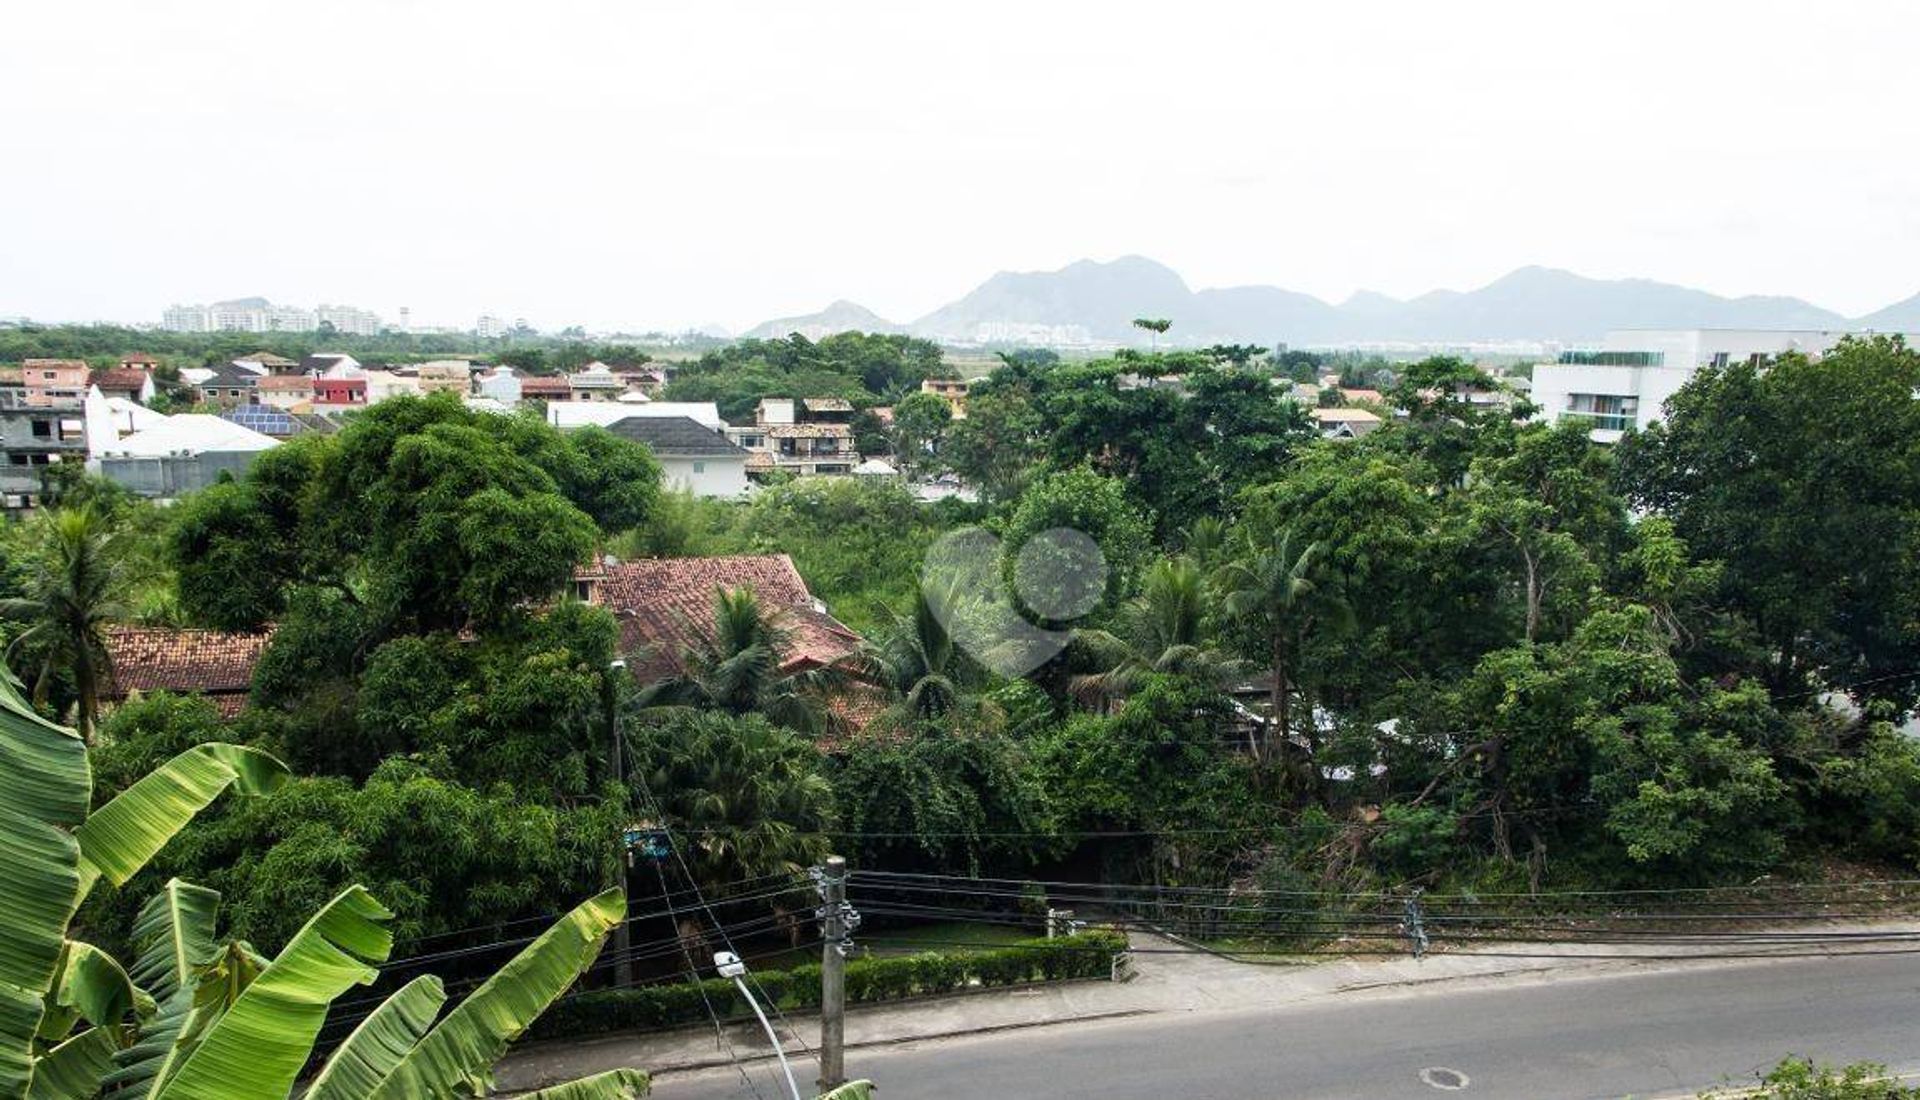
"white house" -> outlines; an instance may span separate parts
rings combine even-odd
[[[662,467],[665,484],[677,490],[690,490],[695,496],[734,498],[748,493],[746,470],[748,452],[727,439],[725,435],[686,416],[660,416],[644,415],[627,417],[606,426],[610,432],[647,446]]]
[[[504,405],[511,406],[518,404],[522,396],[522,386],[520,378],[511,366],[501,364],[480,375],[477,382],[477,390],[480,397],[492,399]]]
[[[1609,331],[1601,348],[1565,351],[1556,363],[1537,365],[1533,371],[1531,399],[1540,407],[1539,417],[1553,423],[1572,416],[1590,424],[1592,437],[1599,442],[1616,442],[1627,429],[1644,429],[1660,418],[1663,404],[1702,368],[1770,358],[1792,351],[1818,358],[1851,332],[1825,330],[1629,329]]]

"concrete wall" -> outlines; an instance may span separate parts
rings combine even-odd
[[[138,495],[154,499],[173,499],[213,484],[224,471],[237,479],[243,476],[260,452],[204,452],[194,455],[176,455],[152,457],[106,457],[99,460],[101,474]]]
[[[676,491],[691,489],[695,496],[731,498],[745,495],[749,489],[745,469],[745,454],[735,456],[710,456],[697,458],[674,456],[656,456],[663,469],[663,479],[667,486]]]

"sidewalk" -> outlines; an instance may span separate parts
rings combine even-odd
[[[1868,942],[1818,946],[1792,941],[1729,948],[1575,943],[1528,944],[1434,954],[1423,958],[1339,958],[1324,962],[1267,965],[1236,961],[1199,952],[1153,933],[1131,932],[1135,978],[1123,983],[1088,981],[960,995],[894,1005],[850,1006],[846,1021],[846,1043],[853,1048],[1145,1014],[1204,1012],[1291,1004],[1339,995],[1409,993],[1431,983],[1485,980],[1547,980],[1560,975],[1651,967],[1730,965],[1763,962],[1768,955],[1885,950],[1898,945]],[[534,1089],[573,1077],[631,1065],[659,1075],[729,1064],[730,1052],[743,1060],[773,1057],[763,1032],[752,1023],[727,1027],[722,1042],[711,1027],[536,1044],[517,1049],[497,1067],[496,1084],[503,1093]],[[817,1016],[795,1014],[787,1027],[773,1019],[798,1076],[812,1075],[809,1052],[818,1037]],[[1920,933],[1920,924],[1807,926],[1773,932]]]

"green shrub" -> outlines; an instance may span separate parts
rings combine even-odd
[[[1127,949],[1125,936],[1112,932],[1091,932],[1076,937],[1032,940],[978,953],[958,955],[929,952],[909,956],[853,959],[846,966],[846,995],[849,1004],[876,1003],[1036,982],[1108,978],[1114,957]],[[668,1028],[708,1021],[708,1006],[723,1019],[749,1018],[751,1011],[729,980],[707,979],[697,983],[658,984],[580,994],[554,1005],[532,1028],[534,1038],[576,1037],[611,1032]],[[819,1005],[820,967],[812,963],[788,970],[755,972],[756,995],[785,1010],[807,1010]]]
[[[1872,1063],[1857,1063],[1841,1068],[1814,1063],[1811,1059],[1789,1057],[1764,1076],[1759,1088],[1725,1092],[1717,1090],[1704,1094],[1701,1100],[1730,1100],[1735,1096],[1755,1100],[1913,1100],[1920,1097],[1920,1089],[1907,1088],[1889,1078],[1886,1066]]]

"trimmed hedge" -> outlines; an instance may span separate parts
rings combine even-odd
[[[1041,982],[1110,977],[1114,958],[1128,949],[1123,934],[1098,931],[1060,939],[1037,939],[971,954],[920,953],[912,956],[850,959],[845,969],[848,1004],[870,1004],[984,988]],[[707,1003],[722,1019],[751,1018],[751,1012],[730,980],[716,978],[694,983],[647,985],[579,994],[555,1004],[530,1028],[529,1038],[579,1037],[618,1031],[661,1029],[709,1021]],[[753,972],[756,992],[785,1009],[817,1008],[820,994],[820,966],[813,964],[782,971]]]

